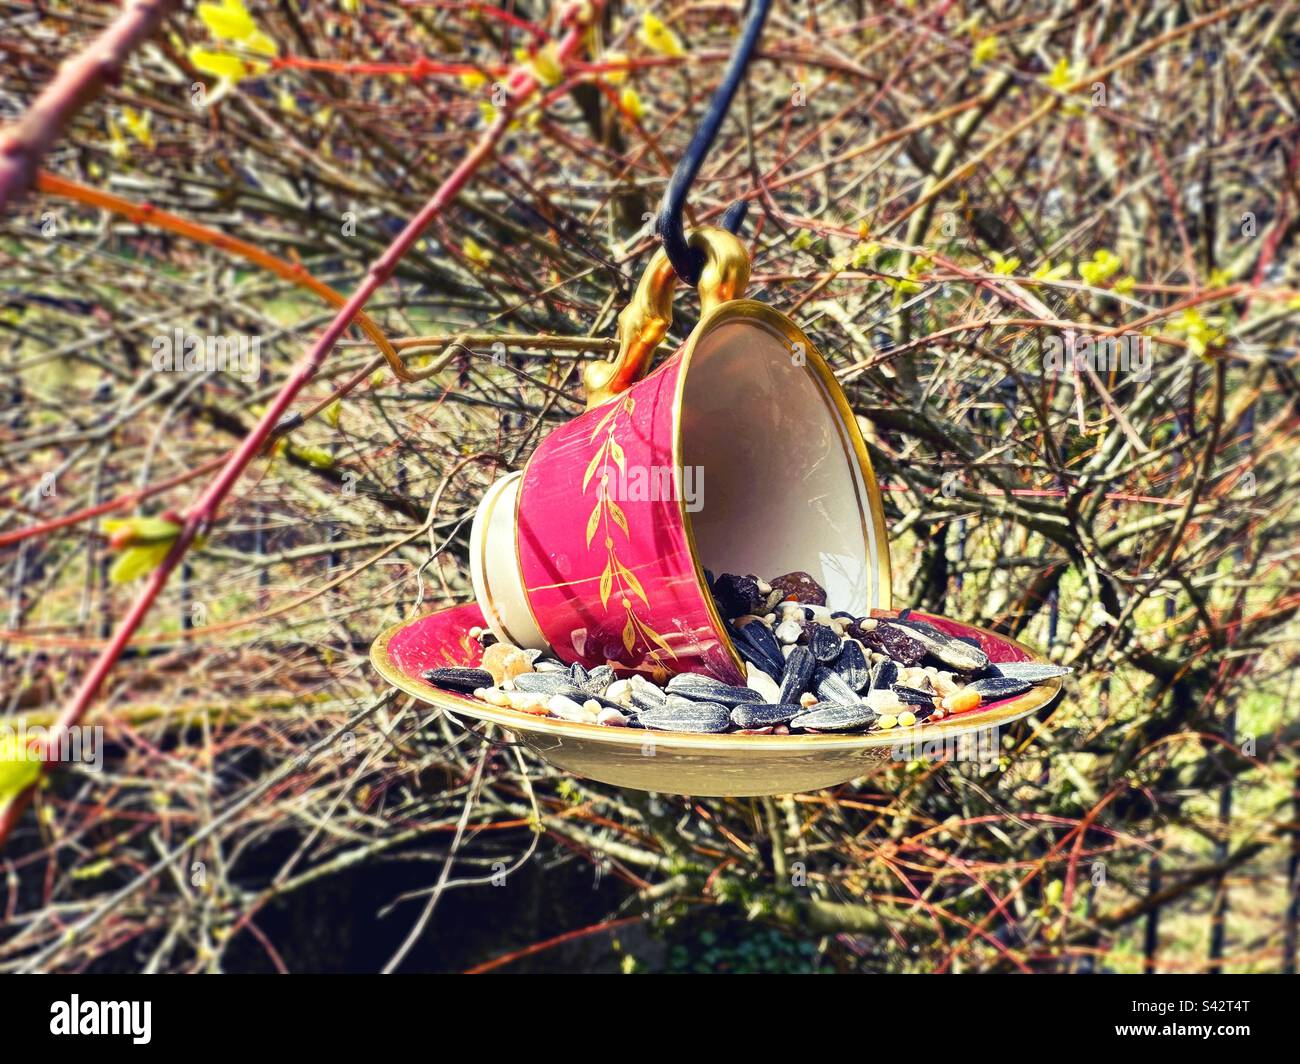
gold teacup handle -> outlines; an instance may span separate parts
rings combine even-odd
[[[627,389],[645,373],[654,352],[672,324],[672,299],[678,278],[661,247],[655,253],[640,280],[632,299],[619,315],[617,335],[621,345],[613,361],[592,363],[584,369],[583,378],[587,410],[599,406]],[[703,251],[705,260],[697,286],[702,313],[706,314],[718,305],[739,297],[748,283],[750,272],[749,254],[741,241],[727,230],[714,227],[701,227],[688,234],[688,244]]]

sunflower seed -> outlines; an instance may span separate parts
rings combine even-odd
[[[662,707],[668,698],[663,690],[652,683],[639,674],[633,674],[629,677],[631,708],[641,711]]]
[[[990,702],[1018,695],[1030,689],[1033,685],[1028,681],[1011,677],[998,676],[985,678],[968,683],[965,689],[979,694],[982,702]]]
[[[812,682],[814,690],[819,700],[824,703],[834,703],[842,705],[857,705],[863,700],[843,678],[832,667],[820,666],[815,669]]]
[[[464,693],[470,693],[479,688],[491,687],[495,682],[490,672],[481,669],[454,667],[443,667],[425,670],[421,675],[424,680],[434,686]]]
[[[812,729],[820,731],[851,731],[865,729],[877,720],[876,712],[864,704],[850,705],[834,705],[818,704],[808,711],[798,715],[789,722],[792,729]]]
[[[935,697],[932,692],[928,692],[921,689],[895,683],[891,689],[900,702],[914,706],[928,706],[933,708]]]
[[[731,725],[730,709],[722,705],[683,698],[669,698],[662,707],[643,711],[639,716],[639,722],[646,728],[658,730],[715,733],[727,730]]]
[[[753,664],[775,679],[779,678],[783,669],[783,660],[780,647],[771,631],[762,622],[754,622],[742,627],[731,627],[730,633],[737,650],[745,661]]]
[[[616,678],[615,670],[610,665],[602,665],[590,671],[586,679],[581,685],[582,689],[594,695],[603,695]]]
[[[832,629],[825,625],[814,623],[810,626],[808,645],[813,655],[820,663],[827,664],[834,661],[839,655],[841,647],[841,641]]]
[[[762,702],[765,698],[757,691],[749,688],[730,685],[706,676],[688,673],[682,673],[670,678],[666,689],[669,695],[676,695],[702,702],[713,702],[729,706],[733,706],[741,703]]]
[[[898,666],[893,660],[886,658],[878,663],[872,670],[870,684],[870,690],[874,691],[888,689],[896,682],[899,674]]]
[[[855,692],[862,692],[870,681],[870,669],[861,646],[858,642],[849,639],[844,641],[840,654],[834,665],[836,671]]]
[[[899,619],[882,623],[879,627],[901,627],[924,645],[928,653],[955,670],[965,672],[981,671],[989,666],[989,659],[983,650],[962,639],[953,638],[927,622],[909,619],[905,620]]]
[[[806,647],[797,645],[792,648],[785,662],[778,702],[783,703],[797,702],[800,695],[806,692],[816,664],[814,657]]]
[[[796,716],[804,712],[804,708],[798,704],[775,704],[759,703],[757,704],[744,704],[734,707],[731,712],[731,721],[738,727],[744,729],[764,728],[779,724],[787,723]]]
[[[550,672],[541,673],[537,672],[521,674],[513,679],[515,689],[525,692],[564,696],[581,702],[588,696],[588,692],[572,682],[568,670],[560,673]]]
[[[1071,673],[1073,670],[1069,667],[1052,664],[1029,661],[1020,662],[993,662],[990,666],[993,676],[1012,678],[1034,683]]]

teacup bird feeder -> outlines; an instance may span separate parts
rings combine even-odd
[[[743,665],[710,593],[704,570],[767,573],[801,570],[813,574],[835,604],[854,614],[888,613],[891,602],[889,553],[879,493],[862,438],[841,387],[815,347],[789,318],[761,302],[740,298],[749,267],[742,244],[726,231],[704,229],[689,238],[706,256],[699,288],[704,315],[679,349],[648,376],[641,377],[670,322],[675,275],[657,251],[621,320],[619,356],[586,372],[588,410],[544,438],[523,469],[493,483],[479,506],[471,534],[471,572],[477,601],[389,628],[374,644],[371,660],[389,683],[456,716],[496,723],[561,769],[599,781],[648,790],[699,795],[779,794],[832,786],[864,774],[878,762],[944,751],[957,738],[1017,720],[1049,702],[1061,689],[1056,678],[1000,703],[911,729],[846,735],[688,734],[577,723],[513,710],[431,686],[421,675],[433,667],[478,665],[483,649],[470,630],[486,627],[500,640],[588,666],[605,664],[659,678],[681,671],[705,672],[727,682],[743,682]],[[1022,645],[986,630],[934,617],[922,617],[952,635],[976,640],[994,663],[1042,660]],[[668,471],[673,491],[612,491],[609,480],[631,469]],[[702,469],[700,507],[688,509],[683,470]]]
[[[375,641],[371,660],[389,683],[455,716],[495,723],[561,769],[596,780],[639,789],[698,795],[766,795],[823,788],[845,782],[890,758],[909,760],[958,738],[1022,718],[1056,697],[1061,681],[1052,679],[1012,698],[909,729],[848,734],[695,734],[581,723],[509,709],[431,685],[421,675],[434,667],[475,667],[483,650],[470,631],[486,627],[499,640],[589,668],[609,664],[622,675],[637,672],[660,681],[680,672],[705,673],[727,683],[744,684],[745,667],[713,599],[705,571],[771,574],[800,571],[813,575],[835,608],[860,616],[891,611],[890,560],[881,500],[864,442],[845,394],[816,347],[789,317],[744,295],[751,267],[748,252],[735,233],[744,211],[728,211],[724,228],[681,229],[682,203],[757,40],[768,3],[756,0],[723,84],[667,191],[659,226],[661,242],[619,320],[616,358],[587,366],[583,379],[587,410],[543,439],[523,468],[493,483],[477,510],[470,537],[470,567],[476,601],[393,626]],[[679,277],[697,286],[702,317],[675,352],[647,375],[653,355],[671,326],[673,296]],[[994,663],[1039,660],[1028,648],[992,632],[939,618],[924,618],[948,634],[976,641]]]

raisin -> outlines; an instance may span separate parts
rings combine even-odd
[[[825,605],[827,596],[824,588],[806,572],[796,571],[774,578],[770,582],[773,589],[781,591],[783,599],[814,605]]]
[[[913,666],[920,664],[926,656],[926,647],[920,640],[912,638],[893,626],[877,625],[869,630],[865,630],[858,624],[849,625],[849,634],[860,641],[867,649],[885,654],[900,665]]]
[[[712,586],[712,591],[720,612],[728,619],[759,612],[764,605],[766,597],[759,589],[757,580],[753,577],[724,573],[715,580]]]

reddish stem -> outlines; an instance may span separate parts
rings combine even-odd
[[[155,32],[165,16],[175,6],[175,0],[126,0],[118,17],[77,57],[61,65],[57,74],[19,121],[0,134],[0,210],[29,188],[35,177],[40,161],[75,114],[99,95],[105,85],[116,82],[128,57],[141,43]]]
[[[539,86],[529,67],[521,66],[513,71],[507,83],[508,94],[495,120],[476,145],[367,272],[366,277],[290,375],[257,424],[231,455],[218,475],[184,515],[181,531],[164,560],[149,576],[144,587],[45,738],[45,750],[56,751],[65,734],[79,722],[167,582],[197,536],[211,525],[224,498],[260,451],[299,392],[311,381],[327,356],[377,289],[388,280],[399,261],[436,217],[449,206],[480,166],[489,158],[509,126],[515,111]],[[556,48],[557,59],[564,64],[581,45],[585,34],[575,5],[563,18],[568,28]],[[32,793],[30,787],[0,812],[0,845],[6,840]]]

